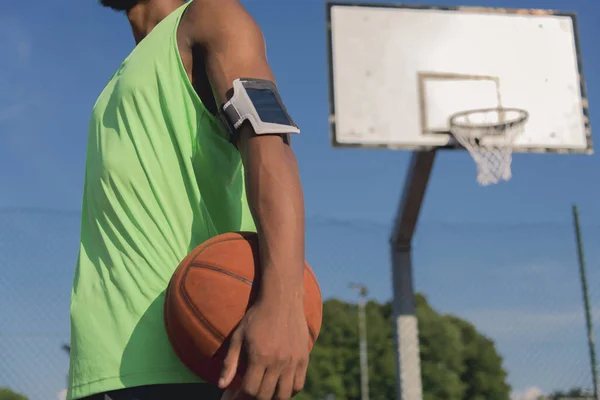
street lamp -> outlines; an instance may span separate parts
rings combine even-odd
[[[360,356],[361,386],[361,400],[369,400],[369,388],[368,365],[367,340],[366,327],[366,317],[365,313],[366,297],[368,293],[366,286],[359,284],[351,283],[350,288],[359,292],[358,306],[359,328]]]

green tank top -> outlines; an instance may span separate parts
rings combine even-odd
[[[105,87],[94,106],[89,128],[83,200],[80,247],[71,296],[71,351],[68,398],[75,399],[110,390],[150,384],[199,382],[179,361],[168,342],[163,323],[163,304],[165,289],[178,263],[198,244],[220,233],[242,230],[256,231],[246,200],[243,170],[239,153],[228,141],[220,122],[204,106],[191,85],[180,58],[176,37],[177,28],[188,2],[162,21],[137,45]]]

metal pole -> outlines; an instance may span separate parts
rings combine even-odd
[[[351,284],[350,287],[359,291],[358,311],[359,325],[359,338],[361,383],[361,400],[369,400],[369,382],[367,342],[366,323],[366,316],[365,312],[367,289],[364,285],[355,284]]]
[[[397,386],[397,400],[422,400],[422,388],[418,323],[416,315],[415,299],[412,274],[411,251],[410,246],[392,250],[393,278],[393,307],[395,318],[396,346],[396,363],[398,371]]]
[[[434,162],[436,151],[421,151],[413,153],[407,174],[390,242],[391,250],[393,290],[393,308],[395,323],[396,347],[397,385],[397,400],[422,400],[422,385],[420,359],[420,351],[412,272],[412,259],[411,250],[412,240]]]
[[[579,268],[584,304],[588,342],[590,357],[594,396],[595,400],[600,400],[600,391],[598,379],[599,379],[598,372],[595,349],[593,326],[591,315],[591,309],[590,305],[584,256],[582,238],[580,227],[578,209],[576,205],[573,205],[573,216],[578,250]]]

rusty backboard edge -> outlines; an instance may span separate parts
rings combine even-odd
[[[587,149],[591,152],[588,154],[593,154],[593,143],[591,133],[591,125],[589,111],[589,102],[587,92],[585,77],[583,69],[583,64],[582,53],[579,35],[579,30],[577,16],[574,12],[569,16],[572,20],[575,49],[577,58],[579,77],[580,94],[582,103],[587,143]]]
[[[331,22],[331,11],[332,7],[328,2],[326,5],[326,13],[327,45],[327,57],[328,79],[329,110],[329,115],[335,115],[334,77],[333,66],[333,42]],[[335,119],[330,119],[330,139],[332,147],[338,147],[336,138]]]
[[[338,142],[335,132],[335,123],[331,121],[330,128],[332,133],[331,138],[331,143],[333,147],[343,149],[369,149],[392,150],[419,151],[444,150],[466,150],[458,144],[449,144],[442,146],[431,146],[404,144],[382,143],[356,143]],[[579,149],[565,148],[535,147],[518,146],[512,148],[512,153],[527,153],[550,154],[593,155],[594,151],[592,147]]]

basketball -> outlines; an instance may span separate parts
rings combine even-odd
[[[258,237],[256,233],[238,232],[222,234],[212,238],[198,246],[179,264],[171,279],[166,292],[164,307],[164,320],[167,334],[172,347],[181,361],[189,370],[202,379],[216,385],[221,372],[223,361],[227,353],[228,339],[256,298],[260,273]],[[316,277],[307,263],[304,275],[305,298],[304,303],[311,350],[317,338],[322,324],[322,297]],[[243,371],[242,363],[234,382],[239,382]]]

